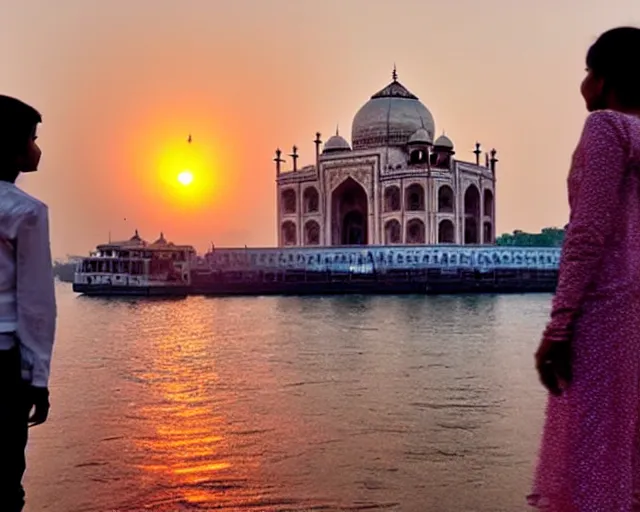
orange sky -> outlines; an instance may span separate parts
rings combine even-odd
[[[205,249],[212,240],[217,245],[275,245],[275,197],[273,151],[279,145],[288,153],[294,143],[301,149],[300,165],[312,163],[314,133],[321,130],[326,140],[338,124],[349,138],[352,117],[374,92],[387,85],[395,61],[400,79],[434,114],[437,133],[444,129],[456,145],[457,157],[471,159],[476,138],[487,150],[494,146],[498,149],[497,232],[565,224],[567,213],[564,184],[570,158],[585,114],[578,88],[583,75],[585,50],[600,32],[618,24],[640,24],[638,0],[540,0],[533,2],[506,0],[395,1],[369,0],[127,0],[30,0],[5,0],[0,7],[0,92],[21,97],[42,111],[44,119],[39,140],[44,152],[40,173],[22,179],[21,185],[50,204],[54,256],[84,254],[109,236],[125,238],[137,227],[146,238],[154,238],[162,229],[169,239]],[[163,179],[178,166],[189,132],[193,133],[193,146],[183,158],[197,164],[195,183],[205,181],[198,198],[171,193]]]

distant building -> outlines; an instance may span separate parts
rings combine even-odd
[[[322,145],[320,132],[316,134],[315,164],[298,168],[297,163],[299,156],[295,145],[290,156],[293,165],[285,172],[281,150],[276,150],[278,241],[278,246],[331,246],[397,244],[491,244],[495,242],[495,216],[496,150],[486,153],[482,165],[480,143],[475,146],[475,162],[465,162],[454,158],[454,144],[444,133],[434,140],[435,126],[433,117],[427,108],[399,82],[394,68],[391,83],[375,94],[355,115],[352,126],[351,144],[337,132]]]

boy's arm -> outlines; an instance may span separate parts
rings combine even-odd
[[[32,386],[43,388],[48,387],[51,357],[54,343],[56,320],[56,306],[53,270],[50,246],[48,212],[47,206],[38,205],[36,209],[25,218],[18,230],[16,241],[17,265],[16,272],[18,336],[20,340],[23,360],[31,369]]]

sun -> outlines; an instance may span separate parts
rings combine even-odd
[[[186,186],[190,185],[193,181],[194,177],[192,172],[188,170],[185,170],[178,174],[177,179],[178,181],[181,185]]]

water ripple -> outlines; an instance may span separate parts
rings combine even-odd
[[[357,297],[251,298],[164,300],[93,300],[73,295],[68,288],[59,287],[60,326],[52,379],[52,416],[49,425],[33,430],[26,485],[31,509],[51,512],[224,511],[444,511],[500,512],[520,509],[529,482],[530,462],[535,454],[544,398],[531,367],[531,355],[548,310],[548,296],[465,297]]]

